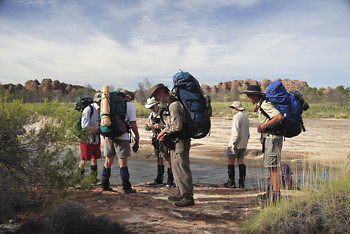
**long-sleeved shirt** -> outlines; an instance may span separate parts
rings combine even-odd
[[[169,134],[170,136],[176,134],[181,133],[184,127],[187,122],[185,110],[182,104],[178,101],[173,101],[169,106],[169,116],[167,116],[166,121],[166,126],[164,129],[165,133]]]
[[[95,127],[98,126],[99,116],[99,112],[100,108],[97,103],[92,103],[84,109],[82,113],[81,124],[82,129],[91,130]],[[88,136],[89,143],[92,144],[99,144],[100,142],[100,135],[98,134],[92,134]],[[92,111],[92,116],[91,114]]]
[[[247,148],[248,141],[250,136],[249,129],[250,123],[248,118],[242,111],[238,111],[233,117],[232,123],[231,134],[230,140],[228,146],[231,147],[236,146],[236,148],[241,149]]]

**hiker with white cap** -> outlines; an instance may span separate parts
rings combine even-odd
[[[171,162],[170,157],[169,150],[167,146],[159,142],[159,138],[158,140],[157,137],[161,130],[165,127],[165,123],[162,116],[163,112],[166,111],[166,107],[162,106],[160,107],[158,106],[159,102],[155,100],[155,96],[147,99],[147,103],[144,107],[152,110],[148,118],[145,128],[148,131],[152,131],[152,144],[154,148],[154,153],[157,158],[157,176],[155,180],[151,183],[149,183],[150,186],[154,186],[163,185],[164,171],[164,158],[168,167],[168,180],[166,186],[169,187],[174,187],[174,180],[171,167]]]
[[[242,112],[246,109],[242,107],[242,103],[239,101],[235,101],[228,107],[230,107],[234,116],[232,122],[231,135],[227,150],[226,155],[228,159],[228,174],[229,178],[227,183],[224,184],[225,187],[230,188],[236,188],[235,179],[235,168],[234,163],[237,157],[237,159],[239,170],[239,188],[244,188],[245,186],[246,167],[244,163],[244,157],[246,150],[249,137],[249,127],[250,123],[248,118],[244,112]]]

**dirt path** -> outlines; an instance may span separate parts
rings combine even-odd
[[[261,209],[257,197],[259,191],[255,190],[233,189],[224,188],[222,184],[199,184],[194,186],[195,199],[196,205],[192,207],[182,208],[177,208],[174,203],[167,200],[168,195],[174,194],[176,190],[163,187],[149,187],[145,184],[132,185],[137,190],[136,194],[123,195],[121,185],[113,185],[114,192],[103,192],[99,186],[89,192],[79,192],[70,199],[79,202],[91,213],[97,216],[108,215],[112,221],[118,222],[124,225],[128,231],[139,233],[172,233],[176,232],[185,233],[232,233],[239,232],[239,225],[245,220]],[[282,152],[282,160],[302,167],[306,163],[313,162],[324,165],[343,165],[347,163],[350,146],[350,120],[323,119],[305,119],[306,132],[297,137],[285,140]],[[225,152],[230,135],[231,119],[213,118],[211,135],[202,139],[192,140],[191,153],[191,162],[221,164],[226,165]],[[245,161],[248,166],[261,166],[262,162],[261,145],[259,141],[259,135],[256,130],[257,126],[257,119],[251,119],[251,135],[248,146],[248,151]],[[130,160],[138,160],[155,161],[149,133],[144,130],[145,119],[140,119],[138,123],[141,139],[139,152],[133,154]],[[297,191],[281,190],[283,197],[295,195]]]
[[[240,224],[261,208],[257,198],[259,191],[255,190],[233,189],[225,189],[222,184],[211,185],[207,184],[195,185],[195,206],[186,208],[178,208],[166,198],[176,191],[162,187],[149,187],[144,184],[139,184],[133,187],[137,190],[137,194],[125,195],[120,187],[113,187],[117,192],[102,192],[100,187],[88,193],[77,194],[73,199],[85,205],[88,211],[96,215],[108,215],[112,220],[122,223],[128,230],[140,233],[169,233],[176,232],[201,233],[205,232],[210,233],[238,232]],[[305,119],[305,126],[307,131],[297,137],[285,140],[282,152],[283,160],[301,166],[308,162],[314,162],[325,165],[336,164],[344,165],[347,161],[350,145],[350,120],[322,119]],[[230,133],[231,119],[212,118],[212,130],[210,136],[197,140],[192,140],[191,153],[191,162],[226,164],[225,152]],[[248,146],[249,150],[246,159],[247,166],[261,166],[262,161],[261,146],[259,139],[259,135],[256,130],[258,124],[257,119],[251,119],[251,135]],[[150,133],[144,130],[145,119],[140,119],[138,123],[141,137],[141,144],[139,152],[132,155],[131,160],[145,160],[156,161],[152,155],[153,150],[150,144]],[[295,195],[296,191],[281,190],[283,196]]]

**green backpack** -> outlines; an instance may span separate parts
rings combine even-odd
[[[81,128],[81,123],[82,113],[84,109],[88,106],[91,108],[90,119],[92,115],[94,110],[92,106],[90,105],[93,103],[93,99],[89,97],[80,97],[78,98],[77,98],[74,109],[80,113],[76,115],[75,125],[73,131],[74,135],[75,135],[80,139],[86,141],[88,140],[88,135],[92,134],[88,132]]]
[[[113,91],[111,92],[110,93],[110,114],[111,124],[110,126],[106,126],[104,127],[100,125],[101,135],[105,136],[106,137],[117,137],[129,131],[129,126],[125,121],[126,112],[126,108],[127,104],[123,97],[122,93],[118,91]]]

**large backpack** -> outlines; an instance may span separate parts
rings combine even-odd
[[[100,124],[101,135],[105,136],[106,137],[116,137],[120,136],[125,133],[129,131],[129,125],[125,122],[126,110],[126,102],[123,98],[123,96],[121,92],[117,91],[114,91],[110,92],[110,113],[111,125],[109,126],[101,126]]]
[[[186,111],[187,123],[187,132],[188,136],[197,139],[205,137],[210,131],[211,125],[210,118],[211,114],[211,110],[210,97],[205,97],[199,83],[190,73],[182,71],[174,75],[173,80],[174,86],[173,91],[175,91],[176,95],[179,100],[183,105]]]
[[[93,103],[93,99],[89,97],[78,97],[75,104],[75,108],[74,109],[79,112],[79,115],[77,115],[74,128],[73,129],[73,133],[79,138],[83,140],[87,140],[87,133],[81,127],[81,119],[82,117],[81,112],[88,106],[89,106],[91,110],[90,115],[90,119],[92,115],[94,110],[92,106],[90,105]]]
[[[285,117],[281,124],[268,128],[265,132],[269,133],[281,135],[287,137],[293,137],[299,135],[302,131],[306,132],[303,122],[302,115],[303,111],[305,111],[310,107],[304,100],[301,94],[297,91],[288,93],[286,89],[283,85],[281,81],[275,81],[270,84],[267,88],[266,93],[266,100],[272,103],[275,108]],[[261,112],[268,118],[271,119],[265,111],[260,107]]]

